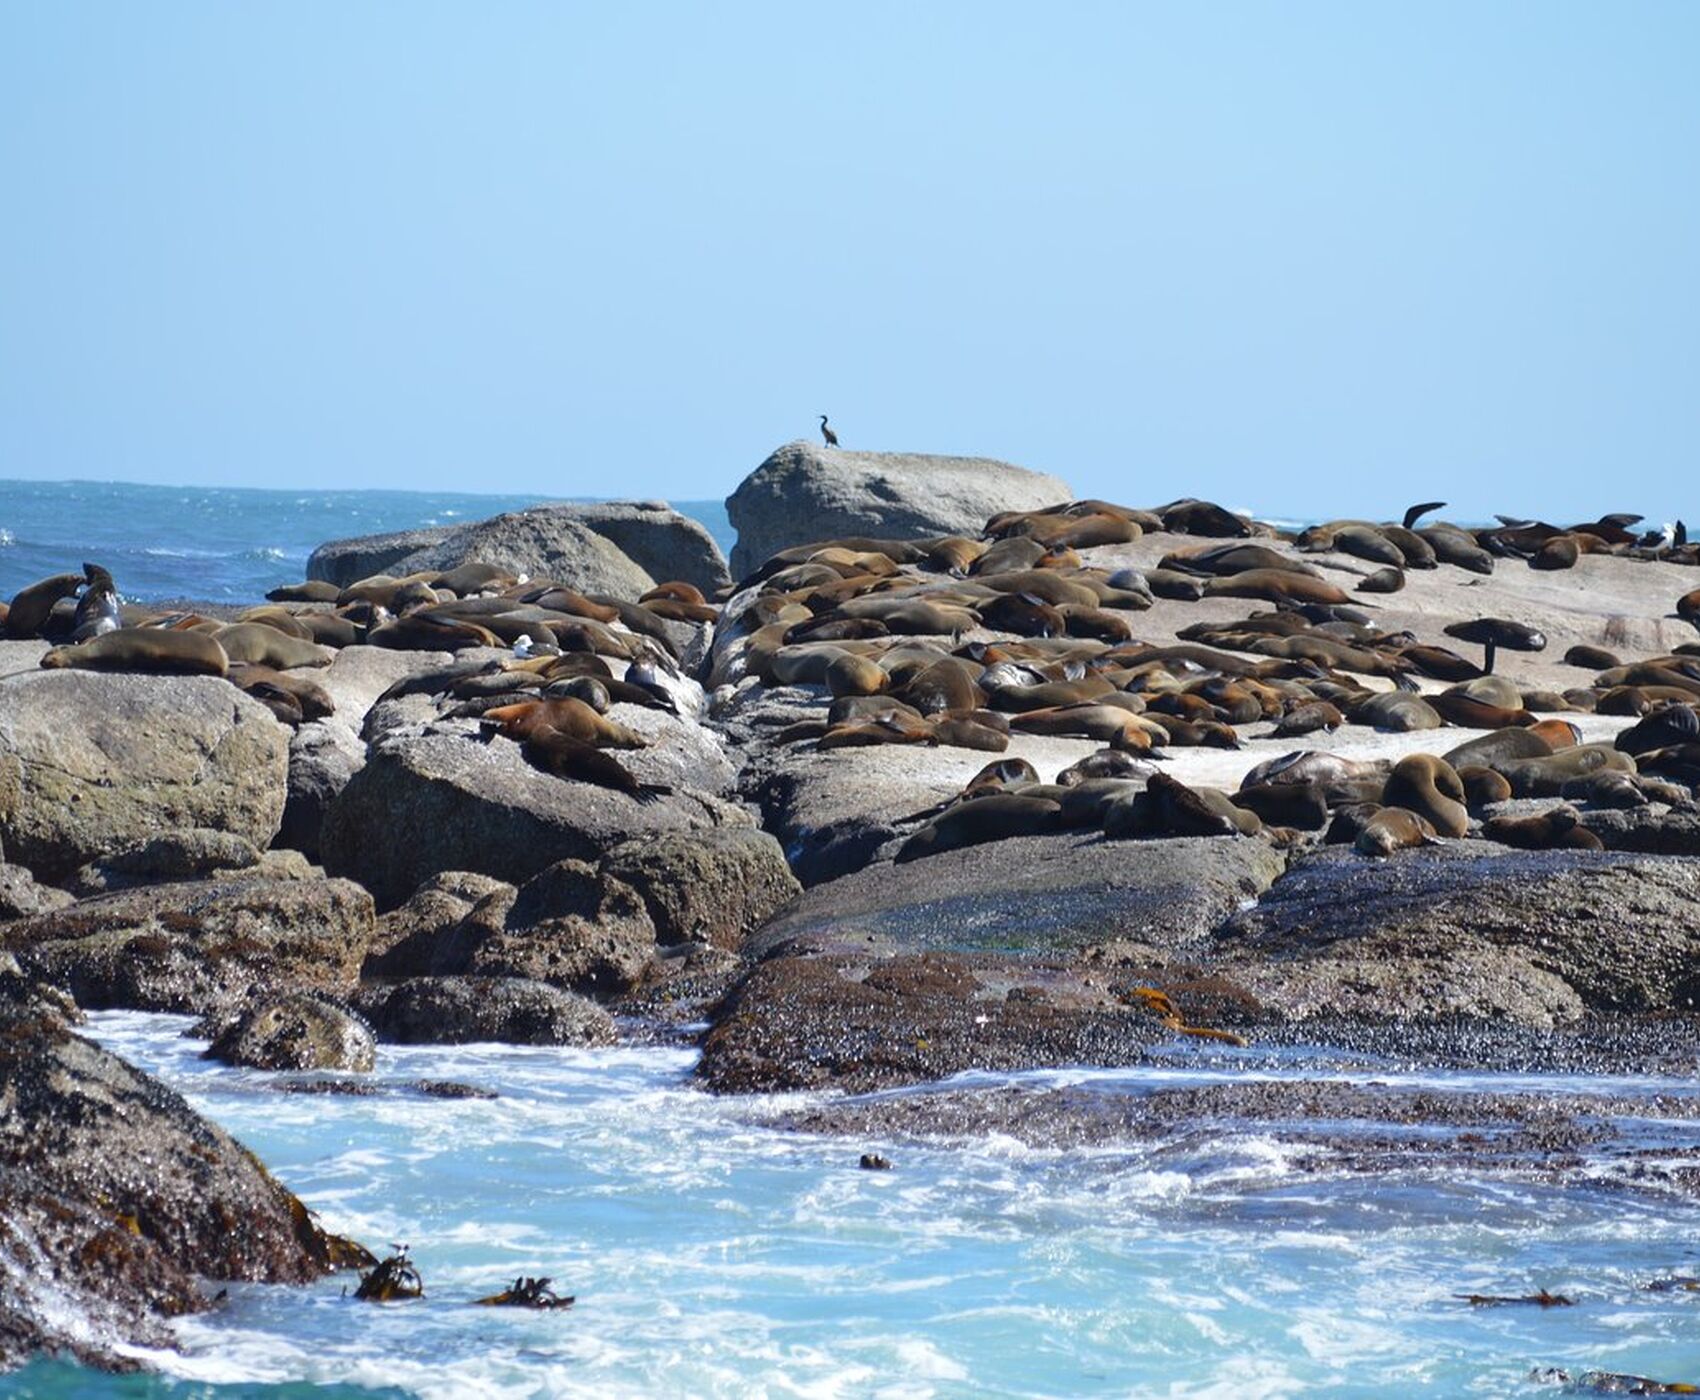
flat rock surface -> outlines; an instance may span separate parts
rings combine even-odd
[[[1017,955],[1052,954],[1113,940],[1130,940],[1173,949],[1203,940],[1221,921],[1267,889],[1287,867],[1285,855],[1260,839],[1225,836],[1148,841],[1107,840],[1098,832],[1067,832],[986,843],[898,865],[882,862],[806,891],[770,919],[745,948],[757,957],[796,938],[833,944],[871,941],[901,951],[1004,952]]]

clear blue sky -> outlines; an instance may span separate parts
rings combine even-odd
[[[423,486],[576,495],[720,496],[775,447],[830,413],[847,446],[992,455],[1063,474],[1079,491],[1146,505],[1190,493],[1288,516],[1390,515],[1412,499],[1446,498],[1460,519],[1500,511],[1576,516],[1614,509],[1700,516],[1700,3],[724,5],[91,3],[3,0],[0,25],[0,476],[267,485]]]

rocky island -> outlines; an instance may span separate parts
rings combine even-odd
[[[1165,1091],[1124,1106],[1059,1088],[975,1089],[963,1072],[1141,1064],[1179,1044],[1204,1061],[1250,1068],[1367,1053],[1445,1067],[1628,1068],[1693,1076],[1700,1053],[1700,547],[1630,517],[1451,525],[1428,503],[1393,521],[1339,520],[1283,531],[1206,501],[1076,501],[1061,480],[994,461],[850,452],[793,442],[773,453],[727,503],[740,537],[729,566],[702,527],[656,502],[540,507],[466,525],[325,544],[297,582],[246,608],[165,609],[123,601],[97,562],[30,585],[0,612],[0,1366],[48,1349],[114,1368],[167,1339],[162,1319],[209,1305],[209,1280],[301,1281],[372,1258],[324,1229],[259,1163],[172,1092],[76,1034],[82,1011],[121,1008],[194,1014],[216,1057],[260,1069],[365,1074],[380,1043],[591,1045],[658,1037],[697,1043],[703,1092],[844,1091],[788,1120],[796,1130],[847,1137],[1004,1132],[1033,1143],[1102,1142],[1198,1114],[1266,1122],[1299,1147],[1358,1124],[1465,1123],[1502,1170],[1564,1172],[1566,1145],[1642,1115],[1691,1120],[1695,1101],[1379,1094],[1329,1075]],[[1634,1164],[1685,1195],[1700,1189],[1700,1148]],[[1371,1131],[1352,1168],[1373,1174],[1411,1156]]]

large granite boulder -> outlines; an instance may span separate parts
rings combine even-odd
[[[393,567],[408,556],[438,543],[455,533],[459,526],[437,526],[327,541],[314,550],[306,565],[306,579],[328,582],[342,588],[367,577],[392,571]]]
[[[602,865],[603,872],[638,891],[655,926],[657,942],[667,945],[702,942],[733,952],[778,909],[801,891],[777,841],[768,833],[748,827],[728,827],[702,831],[667,833],[626,843],[615,849]]]
[[[737,488],[726,504],[738,536],[731,562],[733,576],[743,579],[780,548],[837,537],[914,538],[943,535],[979,536],[988,518],[1002,511],[1037,510],[1072,499],[1072,491],[1061,479],[994,460],[899,453],[857,452],[818,446],[799,439],[776,450]]]
[[[453,870],[434,874],[401,905],[381,915],[362,972],[362,978],[404,978],[431,973],[453,955],[446,950],[457,929],[478,904],[491,894],[502,893],[510,901],[516,893],[512,885],[475,873]]]
[[[370,895],[350,881],[322,879],[283,880],[259,876],[168,883],[101,895],[66,907],[0,925],[0,945],[12,950],[26,973],[69,990],[81,1005],[93,1009],[112,1007],[175,1012],[208,1012],[245,998],[254,987],[346,993],[355,984],[374,933],[375,917]]]
[[[209,677],[178,677],[62,670],[10,678],[0,693],[0,836],[10,861],[27,866],[40,878],[57,880],[123,846],[159,833],[192,828],[230,832],[263,849],[278,832],[285,802],[288,764],[288,732],[264,707],[221,679]]]
[[[497,516],[462,527],[443,539],[398,561],[390,571],[400,574],[450,570],[468,562],[481,562],[534,578],[549,578],[585,594],[607,594],[634,600],[653,587],[657,581],[609,539],[578,518],[573,507],[540,506]]]
[[[725,559],[707,527],[661,502],[614,501],[551,508],[581,522],[610,541],[658,582],[681,581],[692,584],[709,596],[731,582]]]
[[[180,1095],[91,1043],[34,1004],[0,1002],[0,1083],[6,1087],[0,1121],[0,1371],[20,1364],[36,1351],[55,1351],[110,1370],[136,1370],[135,1345],[166,1347],[173,1343],[165,1319],[209,1307],[213,1291],[202,1280],[302,1283],[335,1269],[372,1262],[365,1250],[325,1233],[298,1200],[274,1180],[250,1152],[192,1110]]]
[[[1422,1022],[1461,1017],[1546,1028],[1574,1023],[1587,1013],[1692,1013],[1700,1002],[1700,927],[1693,915],[1700,892],[1700,859],[1587,851],[1522,852],[1471,840],[1369,860],[1336,848],[1299,862],[1252,907],[1231,918],[1218,933],[1216,971],[1248,990],[1270,1019],[1297,1021],[1337,1018]]]
[[[326,869],[361,881],[385,910],[402,903],[431,876],[442,870],[467,870],[518,885],[563,857],[595,862],[628,839],[659,833],[753,824],[747,813],[717,798],[685,791],[640,800],[607,788],[556,778],[526,764],[517,745],[503,738],[485,742],[457,733],[399,734],[374,745],[365,764],[330,805],[321,836],[321,853]]]
[[[399,982],[363,984],[354,1001],[385,1042],[408,1044],[454,1044],[482,1042],[528,1045],[597,1046],[611,1044],[618,1038],[611,1015],[590,999],[537,980],[509,977],[449,976],[410,978]]]

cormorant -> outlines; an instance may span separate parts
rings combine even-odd
[[[822,436],[826,445],[836,447],[840,444],[836,434],[828,425],[827,415],[822,414],[820,418]]]

